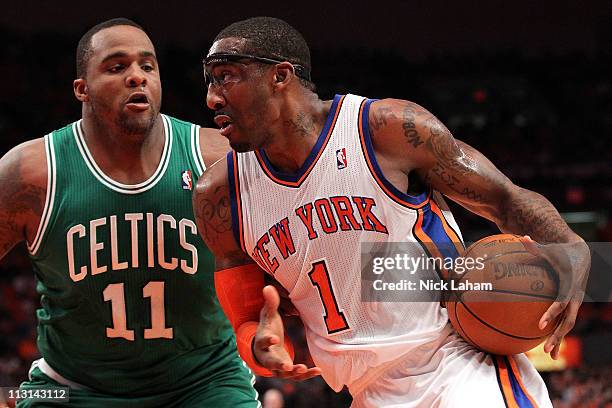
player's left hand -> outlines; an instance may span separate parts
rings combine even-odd
[[[304,364],[294,364],[293,360],[283,345],[284,341],[284,329],[282,319],[279,313],[280,298],[278,292],[274,286],[269,285],[263,288],[264,305],[260,314],[260,319],[255,338],[253,350],[256,358],[260,365],[272,371],[276,377],[298,381],[303,381],[322,374],[320,367],[308,367]]]
[[[539,322],[539,328],[543,330],[560,315],[560,320],[556,328],[548,338],[544,346],[544,351],[550,354],[553,359],[557,359],[559,354],[561,341],[564,337],[574,326],[577,314],[584,297],[591,261],[590,251],[586,243],[582,240],[570,243],[564,243],[540,244],[532,240],[528,235],[520,239],[526,249],[534,255],[542,258],[549,263],[558,275],[559,287],[557,298],[542,316]]]

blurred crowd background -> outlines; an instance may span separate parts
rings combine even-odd
[[[594,37],[583,46],[575,42],[566,47],[531,46],[511,41],[494,47],[444,48],[420,49],[417,56],[393,49],[366,44],[315,40],[312,49],[313,77],[322,98],[349,92],[374,98],[393,97],[412,100],[426,107],[443,121],[456,137],[478,148],[517,184],[541,193],[551,200],[571,225],[588,241],[612,242],[612,29],[594,17]],[[80,117],[80,106],[73,97],[74,53],[79,36],[90,26],[104,19],[121,15],[134,18],[148,29],[147,21],[139,20],[137,11],[129,14],[119,12],[83,23],[71,32],[49,28],[37,31],[0,23],[2,96],[0,100],[0,154],[27,139],[39,137]],[[612,308],[607,297],[596,302],[584,302],[562,362],[554,364],[539,355],[533,356],[548,386],[555,407],[612,407]],[[0,263],[0,386],[15,386],[25,379],[31,361],[37,358],[35,310],[40,307],[33,276],[24,246],[20,246]],[[210,114],[205,107],[201,60],[207,48],[165,38],[167,32],[156,28],[152,39],[157,43],[163,83],[163,112],[177,117],[213,127]],[[341,407],[350,405],[350,396],[345,392],[335,395],[320,378],[297,384],[268,378],[258,380],[257,387],[265,407]],[[494,225],[458,207],[452,206],[467,242],[497,232]],[[297,345],[298,360],[309,361],[299,321],[291,320],[289,330]],[[608,276],[605,283],[594,281],[595,286],[610,287]],[[214,26],[216,31],[235,19]],[[210,45],[211,37],[201,43]]]

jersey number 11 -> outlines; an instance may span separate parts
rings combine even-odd
[[[165,327],[165,315],[164,292],[165,281],[152,281],[143,287],[143,298],[150,298],[151,308],[151,328],[144,329],[144,339],[151,339],[162,338],[173,339],[173,328],[169,328]],[[124,283],[114,283],[107,286],[103,292],[105,302],[111,301],[113,327],[105,329],[107,338],[123,338],[134,342],[134,330],[127,329]]]

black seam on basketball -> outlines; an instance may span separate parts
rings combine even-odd
[[[468,247],[466,251],[463,252],[462,257],[466,258],[468,254],[473,250],[473,246],[469,246],[471,247]]]
[[[489,354],[493,362],[497,380],[499,388],[501,394],[506,408],[508,408],[508,403],[505,395],[503,389],[503,385],[502,387],[500,376],[498,364],[496,359],[496,355]]]
[[[513,290],[497,289],[491,289],[486,292],[506,293],[510,295],[519,295],[529,297],[534,297],[539,299],[554,300],[558,298],[555,296],[540,295],[533,293],[517,292]],[[466,292],[475,292],[472,290],[462,290],[461,293],[461,298],[463,301],[463,294]],[[474,300],[471,302],[493,302],[495,301],[489,300]],[[512,301],[508,300],[509,301],[499,301],[499,303],[517,303],[516,301]],[[529,302],[526,299],[525,302]]]
[[[491,329],[499,333],[507,336],[510,337],[522,340],[535,340],[540,339],[546,336],[546,334],[541,335],[543,336],[531,337],[524,337],[511,334],[498,329],[492,326],[483,320],[469,309],[465,303],[461,302],[467,311],[473,316],[480,322]]]
[[[454,305],[454,312],[456,319],[458,325],[463,334],[464,337],[466,337],[466,340],[470,342],[472,345],[476,345],[477,343],[473,341],[466,331],[462,326],[460,321],[458,317],[457,310],[457,306],[459,303],[460,302],[455,302]]]

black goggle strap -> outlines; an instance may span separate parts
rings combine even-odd
[[[243,59],[248,59],[267,64],[278,64],[285,61],[264,57],[255,56],[246,54],[226,53],[216,53],[207,56],[203,61],[204,66],[215,63],[224,63],[237,62]],[[310,81],[310,73],[308,69],[299,64],[291,63],[297,76],[305,80]],[[209,74],[205,73],[205,77]]]

